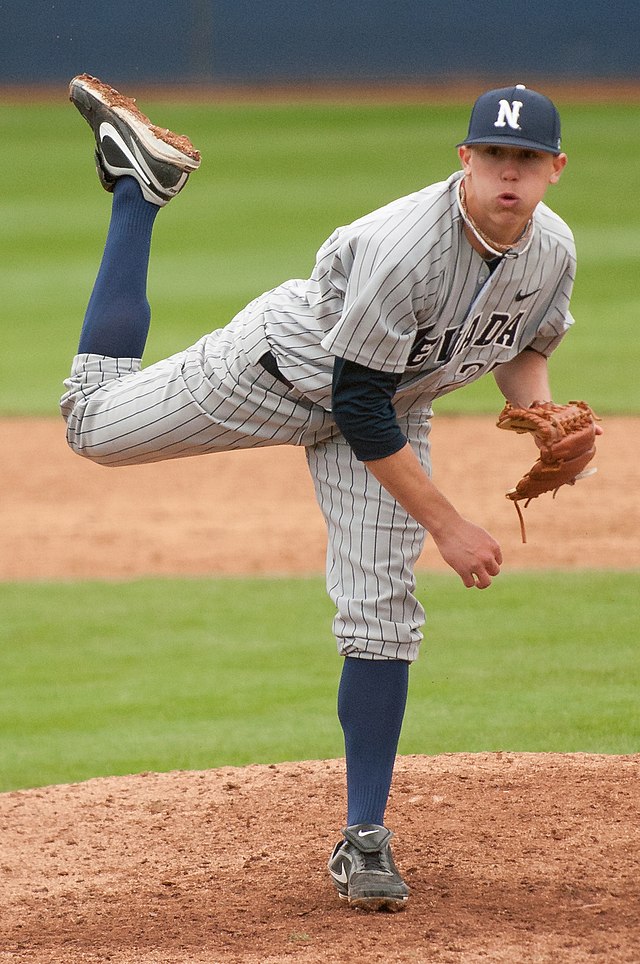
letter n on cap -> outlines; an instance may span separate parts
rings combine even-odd
[[[519,101],[514,101],[510,104],[507,100],[503,99],[499,101],[499,111],[497,119],[493,126],[502,128],[508,126],[514,130],[521,130],[520,126],[518,122],[520,113],[523,103]]]

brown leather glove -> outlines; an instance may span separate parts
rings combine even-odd
[[[528,408],[518,408],[507,403],[498,418],[497,424],[499,428],[532,435],[540,451],[539,458],[517,484],[515,488],[506,493],[506,497],[514,502],[520,521],[522,541],[526,542],[524,520],[518,503],[523,500],[526,507],[531,500],[548,491],[555,493],[563,485],[573,485],[578,479],[594,473],[596,469],[584,470],[595,454],[596,416],[588,404],[582,401],[570,401],[565,405],[536,401]]]

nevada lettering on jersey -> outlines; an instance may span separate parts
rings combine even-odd
[[[507,125],[514,130],[520,130],[519,119],[520,110],[522,109],[523,103],[519,101],[514,101],[510,104],[507,100],[503,99],[499,103],[499,111],[497,119],[494,124],[495,127],[506,127]]]
[[[513,315],[502,312],[492,312],[484,323],[482,313],[475,316],[468,325],[461,329],[457,327],[446,329],[435,337],[430,336],[431,328],[418,331],[407,363],[408,368],[418,367],[429,360],[439,363],[445,362],[470,348],[485,348],[491,345],[508,348],[514,345],[519,324],[525,313],[521,311]]]

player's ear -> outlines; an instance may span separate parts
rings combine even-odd
[[[558,182],[567,162],[567,154],[562,153],[553,157],[553,171],[549,179],[550,184],[554,184]]]
[[[469,171],[469,169],[471,154],[471,149],[465,145],[461,145],[458,149],[458,155],[464,172],[466,175]]]

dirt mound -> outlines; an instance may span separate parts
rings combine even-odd
[[[561,962],[567,964],[637,962],[640,891],[637,869],[639,756],[618,756],[497,753],[399,757],[387,822],[395,830],[394,853],[413,892],[405,913],[372,915],[348,909],[338,899],[326,872],[326,861],[341,823],[344,774],[341,760],[98,779],[74,785],[13,792],[0,796],[2,911],[0,923],[0,960],[55,964],[112,961],[122,964],[249,964],[340,964],[355,958],[365,962]]]

